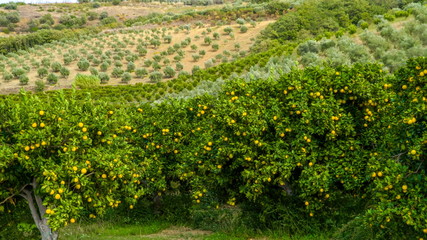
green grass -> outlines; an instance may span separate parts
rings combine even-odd
[[[169,223],[161,221],[155,221],[139,225],[131,224],[126,225],[122,224],[116,225],[111,222],[106,222],[101,221],[94,223],[86,223],[69,225],[60,232],[59,240],[73,240],[80,239],[103,240],[142,240],[146,239],[157,240],[171,240],[175,239],[202,240],[243,240],[247,239],[262,240],[280,240],[318,240],[329,239],[328,237],[320,233],[318,235],[290,236],[281,232],[273,232],[258,234],[251,236],[244,232],[235,232],[231,233],[206,231],[202,230],[194,229],[182,226],[174,226]]]
[[[76,224],[70,225],[62,230],[60,233],[60,239],[74,240],[75,239],[140,239],[145,239],[141,236],[157,233],[171,226],[165,222],[161,222],[153,221],[155,222],[148,223],[141,225],[135,225],[131,224],[127,225],[114,225],[114,223],[108,222],[101,222],[89,224]]]

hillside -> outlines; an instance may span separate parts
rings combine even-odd
[[[427,239],[426,201],[427,101],[427,5],[422,1],[312,0],[296,1],[228,2],[140,3],[116,0],[112,2],[33,6],[8,4],[1,6],[10,11],[35,8],[55,11],[54,22],[44,29],[35,28],[22,34],[15,24],[8,27],[9,37],[0,38],[0,68],[3,78],[0,85],[0,187],[0,239],[150,239]],[[122,17],[80,24],[75,20],[87,15],[88,6],[100,10],[114,8]],[[59,29],[57,19],[65,16],[76,23]],[[10,13],[0,13],[8,21],[16,21]],[[140,6],[149,8],[152,14],[140,12]],[[79,18],[69,17],[69,10]]]

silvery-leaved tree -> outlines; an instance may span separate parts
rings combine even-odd
[[[16,202],[25,200],[28,204],[30,212],[43,240],[53,240],[58,238],[58,229],[68,224],[78,221],[83,214],[90,214],[89,218],[93,218],[104,213],[108,207],[114,208],[126,203],[130,209],[139,197],[151,192],[150,188],[145,179],[150,176],[149,172],[157,172],[158,170],[149,170],[151,165],[141,164],[134,147],[126,141],[124,134],[137,134],[136,130],[126,124],[125,115],[119,110],[113,110],[106,104],[94,104],[89,98],[79,102],[73,97],[68,100],[61,94],[53,98],[41,100],[21,92],[22,96],[19,102],[8,99],[0,100],[0,169],[0,211],[13,212]]]

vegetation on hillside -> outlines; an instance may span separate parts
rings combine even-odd
[[[423,239],[427,237],[426,215],[427,203],[425,154],[427,139],[425,110],[427,102],[426,16],[425,5],[403,1],[308,1],[258,2],[264,13],[284,16],[265,30],[254,50],[259,53],[241,54],[219,64],[212,60],[204,62],[206,69],[194,66],[191,72],[182,72],[173,80],[161,82],[162,77],[173,78],[186,67],[179,63],[179,49],[187,47],[195,63],[207,52],[190,39],[175,45],[168,28],[145,31],[117,31],[124,37],[116,38],[114,30],[111,34],[85,36],[90,29],[56,31],[55,40],[46,34],[56,30],[42,30],[29,35],[0,39],[0,44],[15,52],[2,57],[4,80],[18,79],[23,86],[30,81],[26,73],[37,65],[37,74],[49,84],[57,84],[59,76],[68,77],[71,71],[63,66],[74,62],[79,71],[91,73],[77,76],[74,85],[85,89],[6,95],[0,97],[0,212],[1,236],[20,238],[39,231],[44,239],[56,240],[62,228],[70,224],[93,222],[105,215],[123,217],[125,222],[143,222],[148,219],[159,219],[212,229],[246,229],[250,232],[275,231],[297,236],[312,234],[338,239]],[[73,46],[75,36],[89,40],[94,36],[105,37],[98,47],[87,43],[78,52],[70,50],[60,63],[47,57],[32,61],[33,67],[23,64],[28,52],[47,51],[44,47],[61,52],[56,46]],[[206,20],[221,14],[225,21],[235,20],[242,35],[251,27],[246,18],[232,18],[236,12],[258,17],[256,8],[206,11]],[[233,28],[224,26],[222,35],[207,31],[199,40],[214,51],[221,47],[216,41],[222,37],[234,37]],[[134,77],[148,77],[154,84],[98,87],[111,79],[107,71],[113,63],[111,76],[126,84]],[[162,44],[171,44],[167,50],[144,60],[145,68],[135,64],[136,59],[147,54],[149,47],[156,48]],[[125,23],[134,26],[148,23],[146,18]],[[164,57],[176,53],[176,67],[169,66],[171,60]],[[173,31],[189,32],[190,26],[183,25]],[[148,18],[167,23],[166,15]],[[152,34],[136,40],[134,33]],[[137,44],[135,53],[123,49]],[[45,82],[37,81],[37,89],[43,90]],[[190,12],[179,20],[194,18]],[[237,42],[234,47],[237,53],[241,47]],[[104,51],[105,46],[111,46],[112,51]],[[38,46],[59,39],[53,44]]]

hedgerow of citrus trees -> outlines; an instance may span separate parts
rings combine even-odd
[[[394,106],[392,114],[394,120],[390,122],[390,134],[385,151],[389,151],[388,155],[383,156],[378,159],[372,159],[371,164],[372,190],[376,205],[366,213],[369,223],[374,223],[373,227],[389,234],[396,229],[402,229],[402,226],[408,226],[416,231],[418,239],[426,238],[427,232],[427,220],[424,213],[427,209],[426,161],[427,127],[426,117],[427,91],[427,62],[425,57],[409,60],[406,67],[400,69],[393,80],[383,85],[383,89],[390,89],[395,93],[391,100]]]
[[[194,204],[202,206],[226,203],[233,205],[243,202],[252,202],[271,209],[281,207],[276,204],[290,198],[308,215],[315,218],[324,216],[338,209],[338,203],[348,196],[370,203],[363,220],[385,235],[406,223],[416,236],[426,237],[426,217],[422,213],[426,207],[424,151],[426,138],[425,127],[425,78],[427,63],[424,57],[412,61],[394,77],[387,76],[380,65],[357,65],[350,67],[296,70],[273,79],[247,82],[241,79],[230,80],[216,96],[202,96],[186,100],[172,100],[161,103],[114,109],[105,104],[96,105],[61,98],[43,103],[31,97],[18,104],[7,99],[2,101],[2,134],[1,197],[9,210],[15,194],[21,194],[28,199],[36,198],[43,201],[38,208],[51,228],[56,229],[83,214],[102,214],[107,206],[117,207],[123,200],[133,204],[135,198],[147,194],[161,195],[171,190],[193,194]]]
[[[24,95],[19,103],[6,100],[1,102],[0,108],[2,112],[1,121],[1,128],[0,195],[2,211],[13,211],[13,206],[16,202],[24,199],[28,202],[34,221],[41,233],[43,239],[57,239],[57,229],[71,223],[77,222],[82,215],[87,215],[92,218],[105,212],[106,208],[118,206],[125,203],[131,206],[137,199],[151,191],[149,186],[153,184],[147,182],[145,178],[150,176],[151,168],[156,166],[134,158],[133,150],[124,137],[120,136],[122,131],[128,128],[124,116],[120,114],[120,110],[114,110],[104,104],[94,106],[88,97],[87,102],[77,101],[73,99],[65,99],[61,96],[43,102],[34,97]],[[132,134],[137,134],[136,130],[132,130]]]
[[[352,68],[295,70],[276,79],[248,82],[237,80],[228,83],[223,91],[214,97],[204,96],[186,101],[177,100],[155,106],[145,105],[135,112],[135,127],[143,132],[142,136],[135,135],[134,142],[161,163],[169,187],[191,192],[196,204],[214,205],[218,202],[226,202],[231,205],[246,201],[258,202],[263,205],[270,204],[275,208],[274,201],[267,203],[265,199],[279,199],[288,198],[297,199],[308,216],[319,217],[337,209],[337,203],[349,195],[364,201],[373,201],[373,207],[368,209],[365,221],[373,226],[378,226],[380,234],[395,230],[402,223],[402,217],[398,217],[391,223],[391,212],[396,213],[399,208],[410,209],[416,203],[417,211],[422,212],[425,207],[425,192],[418,182],[425,178],[423,161],[419,160],[410,167],[396,160],[387,161],[395,155],[400,141],[406,142],[402,130],[396,123],[413,124],[414,119],[422,119],[414,113],[405,118],[399,112],[409,101],[397,100],[400,90],[391,88],[397,80],[406,78],[406,70],[396,78],[387,76],[380,65],[357,65]],[[425,232],[425,215],[412,213],[403,218],[409,228],[421,235]],[[404,199],[404,195],[395,196],[393,191],[413,191],[413,195],[401,205],[390,205],[388,197]],[[402,152],[414,160],[422,157],[420,146],[411,146],[411,150]],[[420,58],[415,69],[419,68],[418,79],[422,80],[425,58]],[[400,184],[395,188],[390,181],[392,172],[396,172],[396,181],[407,181],[413,184]],[[418,128],[419,144],[425,141],[425,132]],[[422,105],[410,111],[422,111]],[[385,222],[392,224],[386,232]],[[419,101],[424,96],[418,95]],[[418,180],[414,182],[414,174]]]

